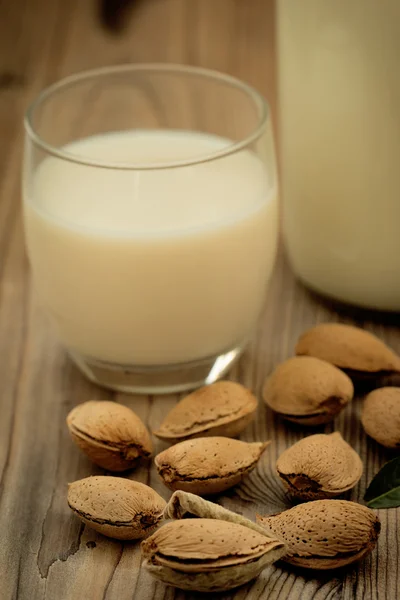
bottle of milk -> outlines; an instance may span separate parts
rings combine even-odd
[[[292,268],[301,280],[316,291],[343,301],[366,307],[394,311],[400,311],[400,0],[278,0],[278,26],[280,139],[284,216],[284,233],[287,252]]]

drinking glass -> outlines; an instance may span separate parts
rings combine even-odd
[[[91,380],[103,386],[122,391],[148,393],[180,391],[215,381],[228,370],[252,335],[260,316],[275,257],[277,242],[277,188],[271,119],[265,100],[254,88],[230,76],[200,68],[164,64],[111,66],[70,76],[43,91],[27,111],[23,193],[26,244],[37,294],[54,325],[59,340],[83,373]]]

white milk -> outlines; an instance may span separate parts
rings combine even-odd
[[[28,250],[38,293],[56,323],[60,338],[68,348],[85,356],[121,364],[159,365],[199,359],[228,350],[248,338],[259,316],[274,262],[277,236],[277,216],[276,195],[263,163],[251,151],[241,151],[228,157],[185,168],[134,171],[89,167],[51,157],[41,163],[25,200],[25,221]],[[227,140],[202,134],[170,131],[145,131],[141,132],[117,132],[76,141],[65,149],[72,153],[105,161],[154,164],[203,156],[226,147]]]
[[[285,239],[291,263],[296,273],[307,283],[319,291],[349,302],[384,309],[400,311],[400,0],[279,0],[278,9],[280,117]]]

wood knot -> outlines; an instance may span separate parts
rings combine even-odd
[[[24,77],[18,74],[11,71],[4,71],[0,73],[0,89],[9,89],[13,88],[20,87],[24,84]]]

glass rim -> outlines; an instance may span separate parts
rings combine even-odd
[[[63,160],[85,166],[119,170],[157,170],[183,167],[205,163],[231,155],[245,148],[255,141],[262,135],[270,116],[269,104],[262,94],[249,84],[235,77],[217,70],[195,66],[172,63],[139,63],[108,66],[86,70],[68,76],[61,79],[42,90],[29,105],[24,115],[24,127],[29,140],[48,154]],[[244,92],[254,103],[259,111],[257,127],[241,140],[228,144],[220,150],[197,157],[184,160],[169,161],[164,163],[132,163],[103,161],[81,156],[57,147],[45,141],[35,129],[33,125],[33,118],[36,110],[43,102],[62,89],[83,81],[98,78],[112,74],[142,72],[146,71],[170,73],[186,75],[219,81]]]

